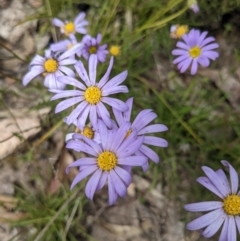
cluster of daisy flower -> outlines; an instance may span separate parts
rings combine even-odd
[[[131,118],[134,98],[130,98],[125,102],[111,95],[128,92],[127,86],[122,84],[126,79],[128,74],[127,69],[113,77],[110,77],[114,62],[114,58],[119,54],[120,50],[118,46],[112,46],[109,50],[106,44],[100,45],[102,38],[101,33],[94,38],[87,34],[86,27],[89,23],[85,19],[85,13],[80,13],[73,22],[64,22],[54,17],[53,22],[67,38],[51,45],[49,49],[45,51],[45,56],[36,55],[31,62],[29,71],[23,78],[23,85],[27,85],[31,80],[40,75],[44,75],[44,84],[53,95],[52,101],[65,98],[56,105],[55,114],[72,107],[72,112],[63,119],[66,124],[75,126],[75,132],[66,134],[66,148],[83,153],[83,157],[73,162],[66,168],[67,174],[71,168],[77,167],[79,171],[72,182],[71,188],[88,176],[91,176],[86,184],[85,191],[87,197],[92,200],[95,192],[101,189],[107,184],[108,188],[109,205],[113,205],[119,197],[124,197],[127,193],[127,189],[132,180],[132,167],[141,167],[144,172],[148,170],[150,161],[159,163],[159,156],[151,147],[168,147],[168,142],[164,139],[151,134],[167,131],[167,127],[163,124],[152,123],[157,116],[152,109],[141,110],[133,121]],[[209,201],[184,205],[185,210],[193,212],[211,211],[189,223],[186,227],[190,230],[202,230],[202,235],[208,238],[213,236],[223,225],[219,241],[236,241],[237,228],[240,234],[240,191],[238,192],[239,181],[237,171],[226,161],[222,161],[223,165],[229,169],[230,175],[230,183],[222,169],[215,171],[208,167],[202,167],[207,177],[201,177],[196,180],[219,197],[222,201]],[[171,29],[171,38],[182,39],[176,43],[177,48],[171,52],[178,57],[172,62],[177,65],[182,74],[190,67],[192,76],[197,72],[198,64],[207,67],[210,63],[209,59],[215,60],[219,55],[214,49],[219,48],[213,37],[206,37],[209,32],[192,29],[189,33],[187,25],[173,25]],[[98,66],[109,62],[104,74],[98,78]],[[200,12],[196,1],[189,0],[189,6],[195,13]],[[82,34],[82,39],[78,42],[76,34]]]
[[[207,37],[208,31],[201,32],[196,29],[191,29],[189,33],[188,25],[181,25],[177,24],[171,26],[170,31],[170,37],[174,39],[182,39],[175,44],[177,48],[172,51],[172,54],[178,56],[173,62],[173,64],[177,64],[177,67],[180,71],[180,73],[184,73],[188,69],[190,68],[190,74],[194,76],[197,72],[199,63],[203,67],[208,67],[210,64],[210,60],[216,60],[220,55],[214,50],[220,46],[215,42],[215,38],[211,37]],[[198,3],[194,0],[188,0],[189,7],[196,13],[200,12],[199,11]]]
[[[110,96],[119,93],[128,93],[128,88],[123,83],[127,77],[128,73],[126,70],[111,78],[110,76],[114,63],[114,56],[118,55],[120,50],[118,46],[113,46],[108,50],[106,44],[100,45],[102,37],[99,33],[96,38],[88,35],[85,27],[89,24],[85,19],[85,13],[80,13],[73,22],[64,22],[56,18],[52,21],[68,39],[63,40],[50,45],[50,49],[45,51],[45,56],[36,55],[30,64],[30,70],[23,78],[23,85],[27,85],[30,81],[41,74],[45,77],[44,84],[53,95],[51,101],[65,98],[56,105],[55,113],[61,112],[73,106],[72,112],[63,119],[66,124],[75,126],[75,132],[67,134],[66,139],[66,148],[85,154],[84,157],[77,160],[68,166],[66,172],[68,173],[70,168],[74,167],[78,167],[79,171],[72,183],[71,188],[87,176],[91,175],[85,189],[86,195],[89,199],[93,199],[94,193],[108,183],[109,201],[109,205],[114,204],[119,196],[123,197],[127,194],[127,189],[132,179],[132,167],[140,166],[143,171],[147,171],[149,166],[149,159],[158,164],[159,160],[158,154],[148,146],[167,147],[168,142],[160,137],[151,136],[152,133],[166,132],[168,128],[162,124],[150,124],[157,116],[151,109],[147,109],[140,112],[133,121],[131,115],[133,103],[133,98],[129,98],[126,102]],[[107,63],[107,58],[110,50],[111,55],[106,72],[98,79],[97,68],[101,63]],[[76,33],[83,34],[82,40],[78,43]],[[66,67],[71,64],[72,68]]]

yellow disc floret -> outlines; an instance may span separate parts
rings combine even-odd
[[[112,45],[109,50],[111,55],[116,56],[118,56],[120,54],[120,50],[121,50],[119,46],[115,45]]]
[[[188,32],[188,26],[186,25],[179,25],[177,28],[175,33],[177,38],[182,38],[182,36]]]
[[[89,49],[89,53],[91,54],[95,54],[97,51],[97,47],[95,46],[91,46]]]
[[[57,71],[58,67],[58,62],[54,59],[47,59],[44,63],[44,67],[47,73],[53,73]]]
[[[87,126],[86,125],[83,129],[83,132],[82,130],[81,134],[90,139],[93,139],[94,135],[94,132],[92,128]]]
[[[201,54],[201,50],[198,46],[194,46],[196,47],[192,47],[189,51],[189,55],[193,58],[196,58],[200,56]]]
[[[110,151],[105,151],[101,153],[100,153],[97,159],[97,163],[99,168],[104,171],[109,171],[115,168],[117,164],[117,158],[115,154],[116,153],[114,153]]]
[[[84,96],[86,101],[90,104],[97,104],[101,99],[102,95],[101,91],[98,87],[94,86],[92,86],[88,87],[85,91]]]
[[[229,215],[239,215],[240,213],[240,196],[233,194],[234,195],[230,195],[223,200],[223,208],[225,212]]]
[[[69,22],[65,24],[63,28],[65,35],[67,35],[67,36],[71,34],[74,34],[75,32],[75,26],[73,22]]]

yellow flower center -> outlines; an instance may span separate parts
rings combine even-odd
[[[117,158],[115,154],[116,153],[114,153],[110,151],[105,151],[101,153],[100,153],[97,159],[97,163],[99,168],[104,171],[109,171],[115,168],[117,164]]]
[[[177,27],[176,34],[177,38],[181,38],[182,36],[188,32],[188,26],[186,25],[181,25]]]
[[[81,134],[90,139],[93,139],[94,135],[94,132],[91,127],[85,126],[82,132],[81,133]]]
[[[75,26],[73,22],[69,22],[65,24],[63,28],[64,30],[64,32],[67,36],[73,33],[75,33]]]
[[[196,58],[200,56],[201,52],[201,50],[198,46],[194,46],[196,47],[192,47],[189,51],[189,55],[193,58]]]
[[[88,87],[85,91],[84,96],[86,101],[90,104],[97,104],[101,99],[102,95],[101,91],[98,87],[94,86],[92,86]]]
[[[225,212],[229,215],[239,215],[240,213],[240,196],[233,194],[234,195],[230,195],[224,199],[223,204],[223,208]]]
[[[91,54],[95,54],[97,51],[97,47],[95,46],[91,46],[89,49],[89,53]]]
[[[120,47],[116,45],[112,45],[114,46],[111,46],[109,50],[111,54],[111,55],[116,56],[118,56],[120,53]]]
[[[44,67],[46,71],[47,72],[49,73],[53,73],[57,71],[58,67],[58,62],[54,59],[47,59],[44,63]]]

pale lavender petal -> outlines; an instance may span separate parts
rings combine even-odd
[[[183,73],[187,70],[192,61],[192,60],[189,56],[189,59],[187,59],[182,63],[184,63],[180,69],[180,72]]]
[[[106,72],[97,85],[99,88],[103,88],[101,87],[104,86],[107,81],[108,81],[109,77],[110,74],[113,66],[114,61],[114,57],[112,56],[110,60],[109,66]]]
[[[184,205],[184,207],[187,211],[194,212],[210,211],[220,208],[224,207],[223,206],[223,202],[219,201],[204,201],[206,202],[201,202],[195,203]]]
[[[188,230],[198,230],[203,228],[211,224],[217,220],[217,219],[221,217],[222,213],[222,209],[218,209],[201,216],[198,218],[187,224],[187,226],[186,226]]]
[[[156,113],[152,112],[152,110],[148,109],[144,109],[146,110],[142,110],[136,117],[132,124],[132,128],[134,128],[138,131],[145,127],[147,125],[153,120],[157,117]]]
[[[82,135],[82,140],[84,140],[84,142],[90,146],[95,152],[93,153],[96,153],[98,156],[102,151],[102,149],[98,143],[97,143],[93,140],[86,137]]]
[[[69,97],[73,97],[83,95],[84,92],[83,91],[73,90],[67,90],[60,92],[56,94],[50,99],[51,101],[61,98]]]
[[[168,146],[168,142],[164,139],[159,137],[148,136],[144,136],[144,140],[143,143],[145,144],[161,147],[166,147]]]
[[[201,48],[208,44],[209,43],[215,41],[215,38],[211,37],[209,37],[205,39],[200,43],[199,47]]]
[[[188,51],[180,49],[175,49],[172,51],[172,55],[185,55],[189,52]]]
[[[142,167],[143,172],[146,172],[148,170],[149,166],[149,162],[147,161]]]
[[[189,54],[187,53],[184,55],[182,55],[178,57],[175,59],[174,58],[173,64],[177,64],[183,61],[184,61],[189,58]]]
[[[190,47],[184,43],[180,41],[178,41],[176,45],[178,47],[181,49],[188,50],[190,49]]]
[[[79,167],[83,165],[95,165],[96,167],[97,162],[96,158],[85,157],[87,158],[82,158],[77,160],[73,162],[69,165],[68,166],[66,169],[66,173],[68,174],[71,167]]]
[[[97,187],[96,190],[98,190],[102,189],[106,182],[108,175],[106,172],[102,172],[102,174]]]
[[[91,84],[86,70],[82,62],[80,61],[79,61],[74,65],[76,66],[74,66],[80,78],[85,82],[87,86],[90,86]]]
[[[123,112],[127,110],[128,108],[126,104],[122,101],[118,99],[109,97],[102,97],[102,102],[103,102],[111,106],[111,107]]]
[[[159,163],[159,157],[153,150],[148,147],[144,145],[142,145],[140,149],[140,152],[143,154],[151,160],[155,162],[155,163]]]
[[[62,75],[60,71],[56,71],[58,72],[52,73],[47,74],[44,80],[44,86],[50,89],[62,89],[62,90],[64,89],[66,85],[57,81],[58,76]]]
[[[85,193],[87,197],[91,200],[93,199],[94,194],[96,190],[102,173],[102,170],[98,169],[92,176],[87,183],[85,190]]]
[[[75,73],[70,69],[67,67],[63,66],[59,66],[58,69],[60,70],[68,76],[71,77],[75,77]]]
[[[128,71],[126,70],[122,72],[114,77],[105,84],[102,89],[103,91],[106,90],[111,87],[116,86],[122,83],[126,78],[128,74]]]
[[[227,237],[227,241],[235,241],[237,240],[237,236],[236,227],[234,216],[228,216],[228,228]]]
[[[60,61],[59,60],[59,65],[62,65],[60,66],[65,65],[71,65],[76,64],[77,60],[70,58],[66,59],[64,59]]]
[[[121,147],[117,150],[119,151],[117,152],[122,154],[119,154],[119,158],[123,158],[131,155],[135,153],[139,150],[142,145],[143,141],[143,137],[138,137],[137,139],[132,142],[125,148],[124,147],[124,152],[121,148]],[[129,140],[125,140],[126,142]]]
[[[80,152],[80,151],[88,154],[94,156],[98,156],[98,152],[93,148],[87,144],[78,140],[71,140],[66,144],[66,148],[72,149],[77,151]],[[88,140],[90,140],[89,138]]]
[[[107,96],[112,94],[121,93],[128,93],[129,91],[127,87],[122,85],[118,86],[110,87],[108,89],[102,90],[102,96]],[[104,87],[105,89],[105,86]]]
[[[81,129],[85,127],[87,118],[89,114],[90,108],[89,104],[88,106],[86,106],[79,116],[78,115],[77,122],[78,127],[82,128]]]
[[[122,180],[125,184],[127,186],[131,183],[132,179],[132,176],[128,173],[130,172],[128,172],[122,168],[118,166],[117,165],[114,169],[118,175]]]
[[[84,110],[88,104],[86,101],[82,101],[71,113],[68,117],[67,120],[66,124],[67,123],[69,125],[75,121],[78,118],[79,114],[80,116],[83,110],[84,112]]]
[[[96,107],[97,107],[97,111],[100,118],[101,117],[105,124],[110,128],[112,127],[112,123],[110,117],[110,115],[108,111],[104,105],[100,102],[99,102]]]
[[[228,190],[224,184],[224,183],[220,177],[210,168],[205,166],[203,166],[202,169],[204,171],[206,175],[214,185],[219,191],[220,192],[225,196],[225,197],[229,195]]]
[[[115,135],[115,137],[112,143],[111,144],[111,150],[117,152],[117,154],[123,149],[124,149],[125,152],[125,146],[123,147],[124,143],[125,142],[123,142],[126,137],[126,135],[129,130],[131,126],[132,125],[128,122],[124,122],[117,131]],[[126,139],[125,141],[127,141]],[[122,149],[121,148],[121,147],[123,148]]]
[[[221,178],[223,182],[225,187],[227,188],[227,192],[230,193],[231,193],[231,189],[229,183],[229,182],[226,175],[225,174],[222,169],[220,169],[216,171],[217,175]]]
[[[93,127],[96,129],[97,123],[97,109],[95,105],[91,105],[90,108],[90,116],[89,114],[90,121]]]
[[[132,111],[133,99],[133,97],[129,98],[126,102],[127,106],[128,106],[128,110],[123,113],[123,117],[124,121],[129,121],[130,122],[131,115]]]
[[[219,46],[219,44],[215,43],[211,44],[210,44],[206,46],[201,49],[202,51],[206,51],[218,48]]]
[[[91,166],[87,168],[86,168],[83,170],[78,173],[80,174],[77,174],[72,183],[70,188],[72,189],[76,184],[92,173],[98,169],[98,167],[96,166]]]
[[[127,188],[120,178],[116,173],[114,170],[111,170],[109,173],[110,176],[112,181],[113,181],[114,185],[114,187],[117,193],[120,197],[124,197],[127,193]]]
[[[32,59],[32,60],[29,65],[31,67],[33,65],[39,65],[43,66],[44,62],[45,62],[45,58],[41,57],[43,56],[37,55]]]
[[[217,52],[213,51],[205,51],[207,52],[203,52],[202,55],[211,59],[214,60],[219,57],[219,54]]]
[[[95,54],[91,54],[91,56],[89,58],[89,64],[88,62],[89,70],[89,77],[91,84],[91,85],[95,85],[96,79],[97,67],[98,59],[97,61],[97,56]]]
[[[82,47],[82,43],[77,43],[79,44],[75,44],[73,47],[66,51],[61,55],[60,56],[58,59],[60,61],[71,56],[72,56],[78,52],[81,51]]]
[[[210,63],[209,59],[205,56],[200,56],[197,60],[199,64],[200,64],[204,67],[208,67],[210,64]]]
[[[57,18],[53,18],[52,22],[55,26],[59,27],[63,27],[65,25],[64,22]]]
[[[86,88],[81,82],[76,79],[72,77],[64,76],[60,76],[62,77],[58,77],[58,81],[65,84],[70,85],[72,85],[82,90],[86,90]]]
[[[118,126],[121,126],[124,121],[123,116],[123,112],[120,111],[113,108],[112,109],[113,113],[116,120],[118,124]]]
[[[82,12],[78,14],[74,21],[75,26],[76,25],[82,22],[82,21],[85,17],[87,15],[83,12]]]
[[[209,32],[206,31],[202,32],[198,40],[197,45],[197,46],[201,46],[202,41],[204,40],[208,33]]]
[[[34,78],[39,75],[45,71],[43,67],[41,66],[36,66],[34,67],[23,77],[22,84],[25,86]]]
[[[108,141],[108,133],[109,133],[106,126],[103,121],[99,119],[98,122],[98,130],[100,135],[101,141],[101,143],[103,147],[103,149],[106,149],[106,145]]]
[[[147,158],[144,156],[128,156],[130,157],[120,158],[118,159],[118,163],[121,165],[136,166],[142,166],[147,162]]]
[[[237,193],[239,184],[239,180],[238,175],[235,169],[231,166],[229,162],[223,160],[223,161],[220,162],[225,166],[229,168],[230,176],[231,183],[232,193],[235,194]]]
[[[229,233],[228,227],[229,219],[228,216],[225,220],[221,233],[218,241],[230,241],[226,238],[228,238],[228,231]]]
[[[218,218],[216,221],[211,224],[201,233],[204,237],[209,238],[213,236],[219,229],[225,220],[226,218],[227,220],[227,216],[222,210],[222,217]]]
[[[117,196],[118,198],[116,191],[114,187],[114,183],[110,175],[108,173],[108,185],[109,201],[109,205],[113,205],[117,200]]]
[[[220,193],[222,192],[219,192],[219,191],[213,184],[209,179],[210,178],[204,177],[200,177],[197,179],[197,183],[198,182],[205,187],[218,196],[223,199],[224,197],[225,196]]]
[[[56,107],[55,109],[55,113],[58,113],[80,102],[83,100],[83,97],[75,97],[68,99],[60,102]]]
[[[191,68],[191,75],[195,75],[197,71],[198,67],[198,64],[197,59],[193,59],[192,65]]]
[[[145,127],[139,131],[138,130],[138,135],[142,135],[152,133],[154,133],[166,131],[168,130],[168,127],[162,124],[152,124],[154,125],[150,125]]]
[[[240,233],[240,216],[235,216],[235,220],[238,231],[239,235]]]

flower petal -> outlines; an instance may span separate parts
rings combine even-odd
[[[126,104],[122,101],[118,99],[109,97],[102,97],[102,102],[103,102],[111,106],[111,107],[123,112],[127,110],[128,108]]]
[[[106,72],[97,85],[99,88],[102,88],[108,80],[109,78],[109,76],[111,72],[113,65],[114,61],[114,57],[112,56],[110,60],[110,62],[108,68]]]
[[[102,173],[102,170],[98,169],[91,177],[87,183],[86,185],[85,192],[86,196],[91,200],[93,199],[94,194],[96,190]]]
[[[37,76],[44,72],[45,71],[43,67],[41,66],[35,66],[29,71],[31,72],[29,72],[23,77],[22,84],[25,86],[33,79]]]
[[[127,192],[127,188],[120,178],[116,173],[114,170],[115,169],[111,170],[109,174],[114,184],[114,187],[117,193],[120,197],[122,197],[126,196]]]
[[[195,203],[184,205],[184,207],[187,211],[194,212],[210,211],[220,208],[224,207],[223,206],[223,202],[219,201],[204,201],[206,202],[201,202]]]
[[[166,147],[168,146],[168,142],[165,139],[157,137],[151,136],[144,136],[144,140],[143,143],[145,144],[161,147]]]

